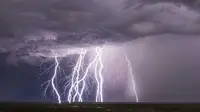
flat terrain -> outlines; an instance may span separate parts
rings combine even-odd
[[[15,111],[19,111],[28,112],[32,111],[37,112],[56,111],[56,112],[60,111],[71,112],[112,112],[199,112],[200,110],[200,104],[63,104],[59,105],[55,104],[31,104],[9,103],[1,103],[0,106],[0,112]]]

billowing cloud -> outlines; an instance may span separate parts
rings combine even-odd
[[[198,36],[200,27],[199,20],[200,16],[198,10],[189,8],[185,2],[179,5],[174,2],[164,2],[162,1],[158,2],[144,3],[141,7],[137,8],[132,7],[127,9],[123,9],[126,5],[126,0],[108,0],[106,1],[94,0],[26,0],[2,0],[0,6],[1,7],[0,14],[0,52],[15,52],[16,55],[24,56],[25,55],[51,57],[56,55],[60,56],[64,56],[70,53],[78,51],[81,47],[87,47],[105,44],[111,44],[129,41],[137,38],[157,35],[170,34],[194,35]],[[69,50],[73,48],[73,52]],[[136,2],[140,4],[140,1]]]

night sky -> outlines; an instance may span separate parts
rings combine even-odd
[[[15,60],[14,63],[10,62],[10,64],[7,60],[8,56],[10,55],[5,53],[0,55],[1,57],[1,61],[0,71],[2,75],[0,76],[1,82],[0,87],[3,91],[1,93],[0,101],[5,102],[19,102],[40,103],[56,103],[57,101],[55,94],[52,92],[52,88],[50,85],[44,97],[44,90],[47,85],[42,85],[51,78],[54,72],[54,67],[50,68],[48,73],[44,73],[45,70],[54,64],[54,60],[53,59],[49,59],[49,61],[42,62],[36,65],[36,63],[34,66],[19,60],[16,64]],[[65,69],[64,71],[68,76],[73,69],[74,68],[70,67],[69,61],[72,62],[71,63],[76,61],[78,55],[74,55],[69,58],[62,58],[62,60],[60,64],[61,67]],[[95,94],[93,93],[87,96],[83,96],[87,102],[93,102],[94,100]],[[60,83],[58,88],[62,91],[61,87],[63,87],[62,83]],[[62,74],[63,76],[63,71],[58,71],[58,75]],[[66,96],[64,100],[64,98],[62,99],[66,104]],[[95,93],[95,88],[91,91]],[[43,73],[45,74],[40,74]]]
[[[1,74],[2,74],[0,79],[1,85],[0,87],[2,91],[1,94],[0,99],[1,101],[12,102],[44,102],[52,100],[53,99],[46,97],[45,99],[42,95],[42,93],[41,84],[47,80],[42,77],[40,79],[36,76],[40,73],[40,67],[32,66],[28,64],[24,63],[21,63],[17,66],[11,65],[6,62],[6,57],[7,59],[8,54],[1,54],[0,56],[1,58],[0,63],[1,61],[0,70]]]

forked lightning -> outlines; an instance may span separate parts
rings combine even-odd
[[[100,47],[96,47],[95,52],[96,50],[96,55],[94,59],[89,63],[85,71],[81,72],[81,68],[83,61],[84,58],[87,53],[87,51],[85,50],[81,50],[84,52],[81,52],[80,56],[75,66],[72,74],[71,85],[70,89],[68,93],[68,101],[69,103],[74,102],[83,102],[83,94],[86,87],[86,82],[87,78],[91,75],[89,75],[92,70],[91,69],[95,70],[93,72],[93,73],[95,77],[97,83],[96,98],[95,102],[103,102],[103,82],[102,71],[103,67],[102,60],[102,49]],[[82,77],[80,76],[81,74],[82,76]]]
[[[81,49],[78,60],[77,61],[73,69],[71,76],[70,83],[65,84],[66,87],[63,88],[67,89],[68,85],[69,86],[69,90],[64,90],[64,96],[67,96],[67,102],[71,103],[76,102],[84,102],[85,100],[84,95],[86,91],[87,85],[87,79],[91,78],[95,80],[96,84],[95,83],[96,87],[95,102],[102,102],[104,101],[103,97],[104,97],[103,87],[104,81],[103,77],[102,72],[104,66],[103,65],[102,58],[103,52],[101,47],[97,47],[94,49],[89,50],[87,49]],[[58,76],[57,76],[59,68],[59,62],[57,57],[54,57],[55,62],[54,73],[49,82],[51,85],[53,89],[53,91],[56,95],[57,100],[59,104],[62,103],[61,96],[62,98],[62,96],[59,91],[57,85],[58,85],[56,80]],[[136,102],[138,102],[139,101],[138,96],[136,89],[136,85],[130,61],[128,58],[126,54],[124,54],[125,56],[125,58],[128,64],[129,70],[131,74],[133,86],[133,90],[136,97]],[[88,53],[89,55],[89,51],[95,52],[95,54],[93,57],[93,59],[90,59],[88,64],[85,64],[85,60]]]
[[[56,94],[59,105],[61,102],[61,97],[55,85],[55,80],[57,76],[57,72],[59,65],[59,63],[57,57],[55,57],[55,64],[56,62],[54,72],[52,79],[51,78],[51,83],[53,90]]]

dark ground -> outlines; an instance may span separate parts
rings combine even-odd
[[[27,112],[33,111],[36,112],[55,111],[76,112],[199,112],[200,110],[200,105],[198,104],[69,104],[64,104],[60,105],[52,104],[25,104],[4,103],[0,104],[0,112],[14,111]]]

